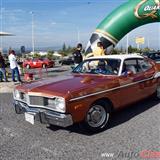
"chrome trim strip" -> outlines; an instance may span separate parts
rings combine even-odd
[[[159,78],[160,76],[160,72],[157,72],[154,76],[154,78]]]
[[[144,82],[150,80],[154,79],[154,77],[150,77],[150,78],[139,81],[132,83],[121,86],[106,90],[94,93],[79,97],[75,98],[69,100],[70,102],[85,98],[92,96],[94,96],[100,94],[109,92],[119,89],[127,87],[133,85]]]

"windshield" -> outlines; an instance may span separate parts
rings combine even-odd
[[[95,74],[112,75],[118,75],[119,71],[120,65],[121,60],[117,59],[89,59],[87,60],[86,60],[77,66],[73,71],[73,73],[80,73]]]

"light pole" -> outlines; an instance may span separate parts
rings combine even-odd
[[[150,47],[150,41],[148,36],[147,41],[147,46],[149,50]]]
[[[128,54],[128,50],[129,42],[129,34],[128,32],[126,39],[127,40],[126,43],[126,54]]]
[[[32,17],[32,51],[34,54],[35,50],[35,43],[34,30],[34,12],[30,12],[30,13]]]
[[[1,1],[1,17],[0,15],[1,21],[1,33],[2,31],[3,27],[2,29],[3,25],[2,22],[3,24],[3,17],[2,12],[3,14],[2,7],[2,0]],[[1,51],[3,55],[3,45],[2,47],[3,43],[2,45],[3,42],[2,35],[0,41],[1,39]]]
[[[77,28],[77,43],[80,43],[80,33],[78,25],[76,28]]]
[[[78,26],[77,28],[77,43],[81,42],[80,41],[80,32]]]
[[[75,27],[77,31],[77,43],[80,43],[80,32],[79,28],[76,24],[72,23],[65,23],[68,24],[75,26]]]

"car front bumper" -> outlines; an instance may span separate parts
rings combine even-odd
[[[72,116],[69,114],[64,114],[48,110],[47,109],[35,108],[30,107],[26,104],[22,102],[18,101],[15,100],[14,103],[15,110],[17,114],[20,114],[27,113],[33,116],[34,117],[34,121],[38,121],[44,124],[49,124],[58,126],[63,127],[67,127],[72,125],[73,123]]]

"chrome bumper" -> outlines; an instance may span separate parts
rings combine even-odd
[[[39,121],[44,124],[50,124],[63,127],[67,127],[72,125],[73,124],[72,117],[70,114],[64,114],[48,110],[39,108],[32,108],[30,107],[26,104],[22,102],[18,101],[14,101],[15,112],[18,114],[22,114],[26,112],[27,112],[33,115],[35,121]]]

